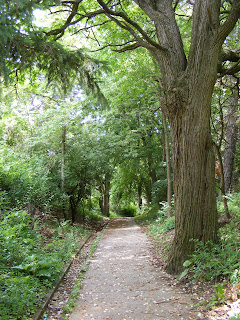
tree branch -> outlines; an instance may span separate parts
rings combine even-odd
[[[224,76],[225,75],[233,75],[240,71],[240,51],[236,52],[234,52],[229,50],[227,51],[222,51],[219,57],[218,70],[219,75],[217,76],[220,78]],[[235,64],[228,68],[225,68],[223,65],[224,62],[235,62]]]
[[[150,45],[157,48],[161,50],[166,50],[168,49],[160,45],[149,37],[147,33],[134,21],[129,18],[124,12],[117,12],[110,9],[108,7],[102,0],[97,0],[97,1],[105,11],[107,16],[111,19],[121,27],[130,32],[134,37],[140,44],[141,46],[145,46],[146,48],[146,44],[144,44],[144,40],[149,43],[148,47],[149,49],[149,44]],[[140,33],[143,38],[139,37],[134,30],[135,29]],[[124,23],[116,18],[114,17],[119,17],[123,19],[125,23]]]
[[[106,48],[119,47],[124,47],[118,50],[118,49],[113,50],[113,51],[121,53],[122,52],[123,52],[136,49],[137,48],[141,46],[137,43],[133,41],[129,41],[123,44],[108,44],[100,48],[95,50],[91,50],[90,52],[97,52],[102,50]],[[131,43],[133,44],[130,44]]]
[[[128,46],[125,46],[125,47],[118,50],[116,49],[112,51],[120,53],[133,50],[140,47],[140,44],[136,43],[133,44]]]
[[[234,75],[238,72],[240,71],[240,58],[237,63],[236,63],[231,67],[227,69],[223,68],[220,70],[222,71],[220,75],[217,77],[219,78],[223,77],[225,75]]]
[[[217,38],[223,43],[225,39],[233,29],[237,21],[240,17],[240,1],[238,0],[233,0],[232,3],[232,8],[226,20],[220,27],[218,33]]]
[[[63,33],[66,29],[68,27],[72,25],[74,25],[86,18],[87,19],[89,19],[97,15],[103,14],[106,12],[102,9],[101,9],[88,13],[84,14],[79,16],[81,17],[73,21],[72,20],[76,14],[80,15],[78,13],[72,14],[73,12],[70,14],[67,20],[62,27],[55,29],[52,30],[46,33],[47,36],[56,35]]]

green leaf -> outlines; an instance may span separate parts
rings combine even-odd
[[[186,260],[183,264],[184,267],[187,267],[191,265],[192,263],[192,261],[190,260]]]
[[[180,280],[186,276],[189,270],[187,269],[185,269],[181,274],[178,279]]]

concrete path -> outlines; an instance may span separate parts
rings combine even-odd
[[[113,219],[106,230],[92,259],[84,281],[83,289],[80,291],[76,306],[69,318],[71,320],[88,320],[103,319],[122,320],[126,319],[137,320],[163,319],[168,320],[193,319],[198,319],[196,311],[192,310],[190,297],[167,285],[167,275],[156,268],[151,262],[151,244],[147,237],[135,223],[133,219],[129,218],[125,219]]]

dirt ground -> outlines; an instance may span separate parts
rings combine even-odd
[[[192,307],[191,297],[178,288],[175,288],[169,285],[169,276],[165,273],[157,268],[153,261],[152,250],[152,245],[147,237],[135,223],[133,219],[129,218],[119,218],[111,221],[104,234],[92,259],[84,280],[83,287],[80,291],[76,306],[69,317],[70,320],[86,320],[107,319],[120,320],[129,319],[133,320],[154,319],[176,320],[185,319],[203,319],[201,314]]]

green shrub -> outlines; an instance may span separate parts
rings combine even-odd
[[[5,320],[25,319],[29,319],[30,314],[35,311],[38,300],[47,292],[40,280],[34,277],[21,275],[20,273],[16,275],[10,273],[0,275],[0,319]]]
[[[192,281],[209,281],[218,280],[223,277],[236,282],[240,281],[240,275],[239,271],[240,265],[240,251],[239,247],[240,243],[239,239],[235,235],[227,238],[221,239],[221,242],[218,244],[214,244],[210,242],[203,244],[203,242],[195,240],[195,251],[190,257],[184,264],[185,270],[180,277],[181,278],[188,274]],[[188,271],[192,271],[190,275]]]
[[[174,216],[169,218],[161,217],[160,217],[155,221],[149,225],[149,231],[152,235],[157,237],[158,235],[163,234],[169,231],[174,229],[175,227],[175,218]]]
[[[120,209],[120,215],[127,217],[132,217],[136,216],[137,210],[137,206],[132,203],[129,204],[125,206]]]
[[[229,320],[240,320],[240,314],[236,315],[230,318]]]
[[[229,210],[230,214],[235,218],[240,216],[240,209],[239,205],[240,201],[240,193],[233,193],[226,196]],[[219,201],[218,204],[218,212],[223,213],[224,213],[224,205],[222,201]]]
[[[40,228],[46,231],[50,226],[46,224],[41,226],[38,220],[33,220],[29,214],[22,210],[3,211],[0,220],[0,319],[6,320],[29,319],[29,315],[35,311],[41,298],[58,278],[66,262],[70,260],[77,250],[79,246],[79,240],[86,236],[87,232],[82,228],[75,226],[71,226],[69,222],[65,222],[53,225],[51,231],[51,237],[44,241],[40,233]]]
[[[184,264],[185,269],[179,278],[182,278],[187,275],[193,282],[199,280],[214,281],[223,278],[229,281],[233,284],[237,284],[240,283],[240,240],[239,236],[240,226],[240,213],[239,208],[240,194],[234,194],[229,196],[228,203],[232,218],[231,222],[227,224],[219,230],[219,243],[215,244],[209,242],[205,244],[201,241],[191,240],[195,242],[195,250],[194,252]],[[223,204],[219,204],[220,208]]]
[[[159,205],[155,204],[156,205],[146,205],[141,208],[140,213],[140,214],[135,217],[135,219],[137,222],[144,223],[148,223],[152,221],[153,221],[159,217]]]

